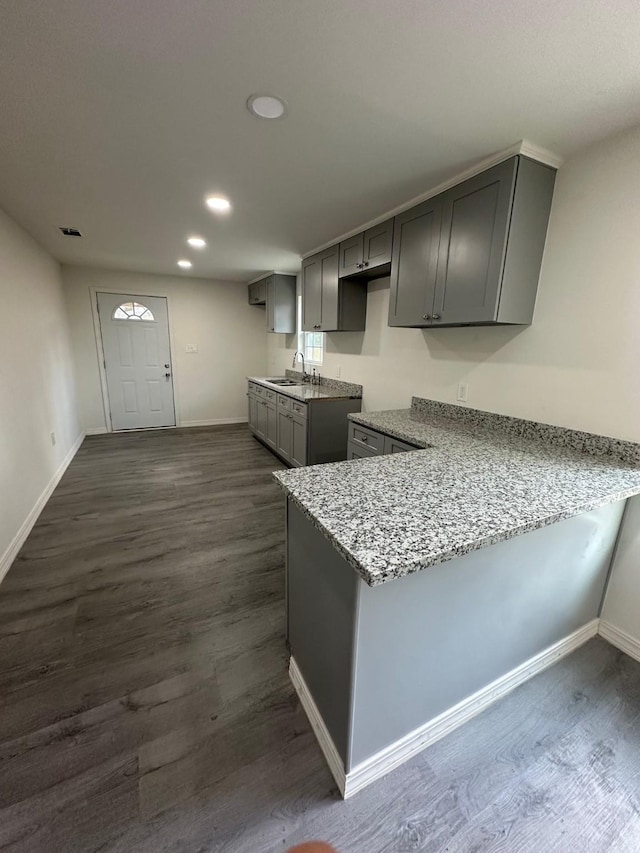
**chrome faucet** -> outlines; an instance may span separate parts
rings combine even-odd
[[[309,376],[305,369],[305,365],[304,354],[300,351],[296,351],[293,358],[292,367],[295,368],[298,357],[299,356],[302,363],[303,382],[309,382]]]

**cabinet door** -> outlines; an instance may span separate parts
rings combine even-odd
[[[267,403],[263,400],[256,400],[256,434],[262,439],[266,441],[267,433]]]
[[[339,244],[339,277],[348,276],[355,273],[361,273],[363,266],[363,256],[364,234],[360,233]]]
[[[391,272],[391,281],[388,325],[393,326],[430,326],[435,290],[442,215],[442,195],[429,200],[395,217]]]
[[[277,439],[277,428],[276,405],[268,403],[266,406],[266,440],[268,445],[274,449],[276,449]]]
[[[256,418],[257,402],[256,397],[252,393],[248,393],[248,423],[249,427],[252,431],[256,431]]]
[[[302,331],[314,331],[318,329],[321,321],[322,303],[321,263],[319,255],[315,255],[302,261],[301,283],[302,299]]]
[[[466,181],[443,194],[442,232],[434,307],[434,325],[489,322],[496,319],[518,159],[514,157]]]
[[[264,280],[248,285],[248,300],[250,305],[264,305],[266,300],[266,289]]]
[[[292,415],[286,410],[278,407],[277,412],[277,439],[276,450],[281,457],[287,462],[291,462],[292,442]]]
[[[339,330],[339,282],[338,275],[339,253],[339,246],[336,245],[318,254],[320,263],[321,299],[321,314],[317,331],[328,331]]]
[[[307,453],[307,420],[304,416],[293,414],[290,421],[292,430],[291,447],[291,464],[295,466],[302,466],[306,465]]]
[[[360,447],[350,440],[347,446],[347,460],[367,458],[378,455],[375,451],[365,448]]]
[[[384,445],[383,454],[392,454],[411,451],[419,449],[418,447],[390,436],[384,436]]]
[[[371,228],[364,233],[363,254],[363,266],[365,270],[372,270],[380,266],[386,265],[391,262],[394,220],[390,219],[385,222]]]

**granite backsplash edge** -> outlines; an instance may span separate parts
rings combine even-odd
[[[472,428],[493,430],[516,437],[538,441],[592,455],[613,458],[630,465],[640,465],[640,444],[610,437],[509,416],[413,396],[411,403],[411,411],[420,417],[442,419],[456,421]]]

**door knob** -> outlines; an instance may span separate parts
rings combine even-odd
[[[423,317],[424,320],[428,320],[427,321],[432,319],[431,316],[432,315],[424,314]]]
[[[165,372],[165,377],[168,378],[172,375],[171,374],[170,372]]]
[[[169,367],[170,369],[170,363],[166,363],[165,362],[164,367],[168,369]]]
[[[433,316],[432,314],[432,319],[435,320],[439,320],[441,318],[439,314],[434,314]]]

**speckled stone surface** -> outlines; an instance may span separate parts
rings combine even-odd
[[[262,377],[248,376],[248,381],[254,382],[284,395],[305,403],[318,400],[360,398],[362,394],[361,386],[354,386],[360,390],[359,393],[351,392],[347,392],[342,389],[338,389],[323,385],[316,386],[309,384],[302,384],[291,386],[282,386],[269,382],[267,378]]]
[[[430,415],[416,405],[412,409],[353,415],[352,420],[427,449],[278,472],[273,475],[293,500],[369,585],[375,586],[555,522],[640,493],[640,466],[609,453],[597,455],[579,450],[551,443],[543,430],[535,438],[507,423],[499,427],[494,420],[447,417],[441,410]]]
[[[640,445],[632,442],[537,422],[516,418],[457,405],[448,404],[416,397],[412,397],[411,409],[414,414],[432,422],[438,421],[447,422],[453,420],[475,430],[492,431],[535,440],[595,455],[612,456],[626,462],[640,464]]]

